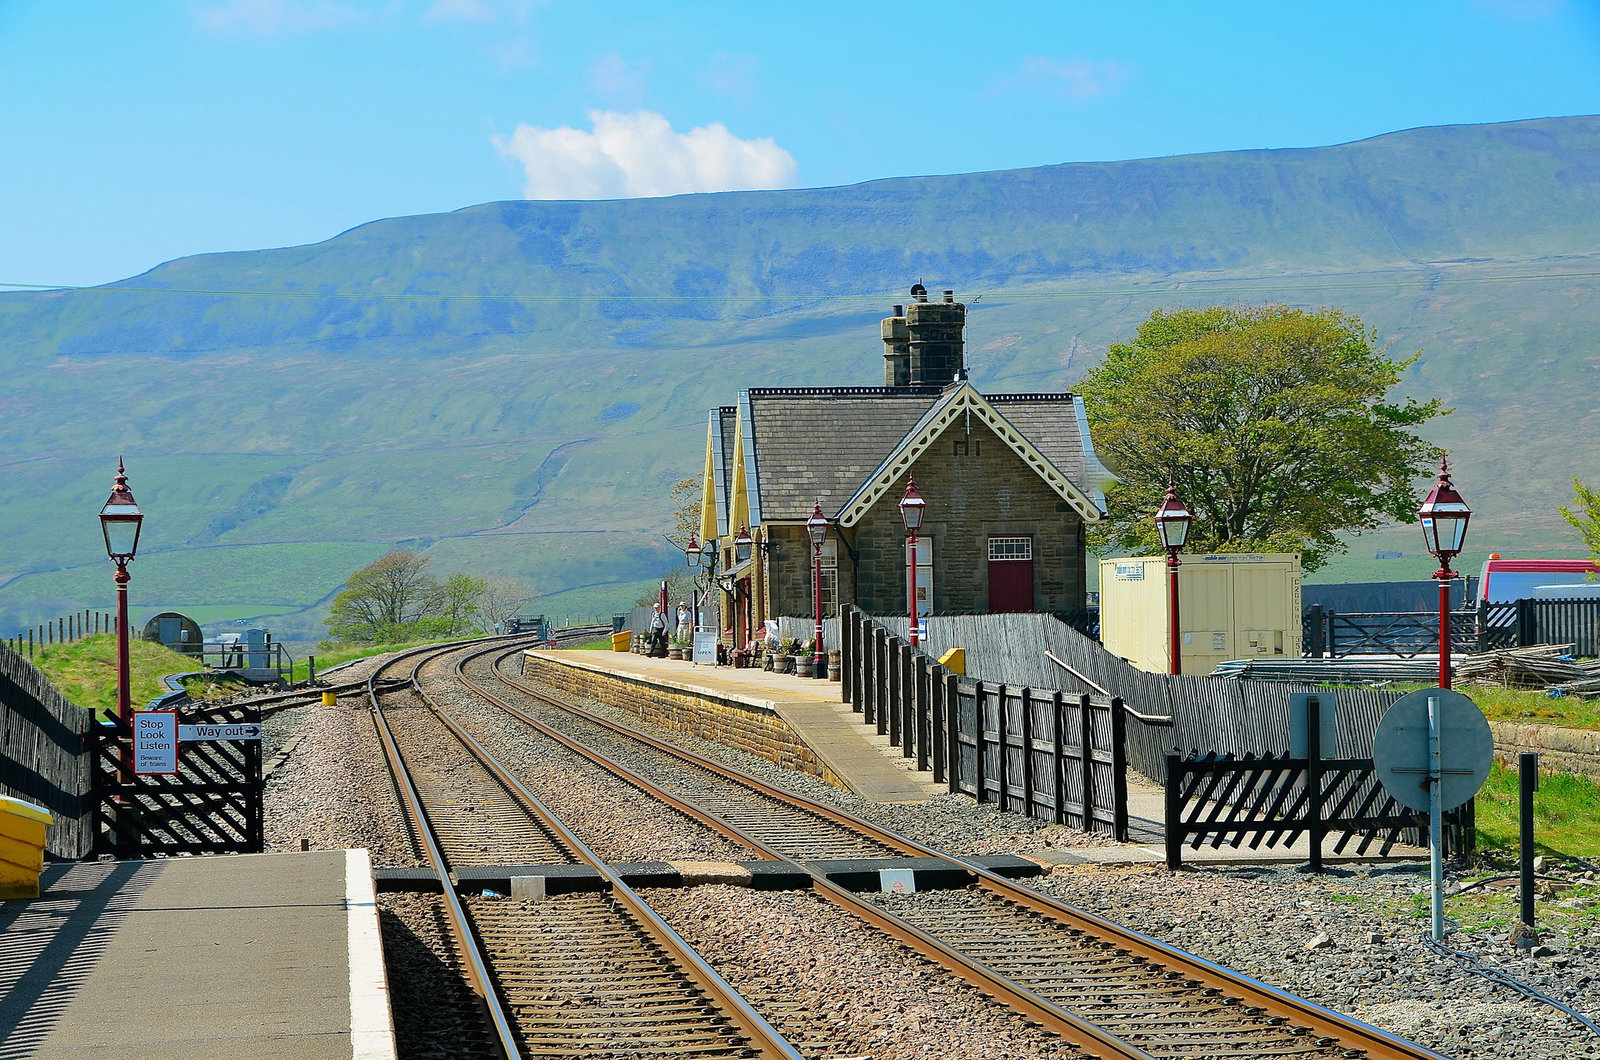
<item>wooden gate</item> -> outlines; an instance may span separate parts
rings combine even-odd
[[[1166,860],[1169,868],[1180,868],[1184,843],[1197,851],[1208,838],[1213,849],[1226,844],[1235,849],[1247,840],[1250,849],[1294,844],[1303,833],[1309,839],[1309,860],[1312,871],[1321,871],[1324,839],[1337,836],[1332,853],[1341,854],[1354,841],[1356,854],[1365,854],[1375,841],[1384,855],[1410,830],[1427,831],[1426,817],[1399,804],[1382,788],[1370,759],[1325,759],[1267,755],[1168,755],[1165,791]],[[1473,804],[1469,803],[1445,814],[1445,855],[1470,853],[1474,845]]]
[[[197,739],[180,741],[178,774],[121,777],[121,755],[130,737],[127,727],[114,720],[99,726],[94,753],[95,853],[138,859],[179,854],[252,853],[264,851],[264,811],[261,739]],[[260,711],[241,707],[198,708],[180,712],[180,725],[260,725]]]

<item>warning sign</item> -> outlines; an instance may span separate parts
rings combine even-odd
[[[178,770],[178,738],[177,713],[172,711],[140,711],[133,715],[134,772],[138,775],[176,774]]]

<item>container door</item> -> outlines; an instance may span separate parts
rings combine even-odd
[[[1034,611],[1034,568],[1031,537],[991,537],[988,543],[989,613],[1030,613]]]

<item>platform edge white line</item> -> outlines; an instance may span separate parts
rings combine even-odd
[[[366,849],[346,850],[346,907],[347,911],[352,1060],[396,1060],[396,1049],[370,856]]]

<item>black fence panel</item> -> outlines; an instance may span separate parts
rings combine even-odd
[[[116,721],[100,726],[94,757],[96,768],[94,789],[95,853],[109,853],[123,859],[188,854],[258,853],[264,850],[264,792],[260,738],[181,740],[176,775],[123,775],[122,757],[131,737],[127,727]],[[260,711],[241,707],[199,707],[180,712],[179,725],[259,726]]]
[[[52,814],[53,822],[46,830],[46,849],[53,857],[74,860],[88,856],[92,846],[92,819],[90,735],[95,714],[70,702],[24,657],[0,641],[0,793],[42,806]]]

